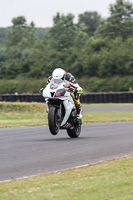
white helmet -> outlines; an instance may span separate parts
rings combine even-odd
[[[55,79],[64,79],[66,72],[66,71],[60,68],[58,68],[54,70],[52,74],[52,77]]]

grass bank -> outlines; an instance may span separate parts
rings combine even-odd
[[[47,120],[46,105],[42,103],[22,103],[0,102],[0,128],[8,127],[27,126],[31,126],[46,125],[48,124]],[[133,112],[131,111],[112,111],[108,112],[83,112],[83,123],[87,123],[104,122],[108,122],[127,121],[133,121]],[[99,106],[130,106],[133,104],[100,104],[91,104],[89,105],[82,105],[85,106],[92,106],[90,107]]]
[[[46,109],[46,105],[41,103],[24,103],[0,102],[0,128],[9,127],[26,126],[34,126],[43,125],[47,125],[47,118]]]
[[[132,185],[133,181],[133,155],[127,157],[111,160],[113,161],[107,161],[100,163],[81,168],[65,171],[63,171],[51,174],[46,174],[33,177],[25,179],[17,180],[13,180],[9,182],[0,183],[0,199],[7,200],[30,200],[28,199],[37,200],[87,200],[133,200],[133,189]]]

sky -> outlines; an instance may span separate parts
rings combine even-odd
[[[109,16],[109,6],[111,3],[115,3],[116,0],[0,0],[0,27],[7,27],[12,25],[12,19],[15,17],[21,16],[25,16],[26,19],[28,24],[32,21],[34,22],[36,27],[40,27],[45,28],[53,26],[53,18],[56,14],[58,12],[61,14],[67,15],[68,13],[72,13],[75,17],[75,23],[78,19],[78,15],[83,13],[87,11],[97,11],[101,16],[105,18]],[[131,1],[129,2],[133,2],[133,0]]]

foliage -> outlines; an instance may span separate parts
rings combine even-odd
[[[93,36],[95,32],[99,25],[101,18],[101,16],[96,12],[86,12],[84,13],[79,15],[78,25],[79,24],[84,23],[86,26],[86,31],[85,29],[86,33],[90,36]]]
[[[11,29],[8,32],[6,36],[5,46],[10,47],[18,46],[20,49],[23,48],[32,47],[32,46],[34,43],[34,24],[32,23],[29,25],[26,24],[26,20],[25,17],[21,16],[20,17],[14,18],[12,20],[13,25]]]
[[[99,28],[98,32],[102,34],[100,35],[110,38],[122,37],[124,39],[128,38],[133,36],[133,4],[128,1],[122,0],[116,0],[116,3],[110,5],[110,17],[108,17],[105,21],[104,25],[101,25],[103,26]]]
[[[4,44],[3,43],[5,39],[7,31],[11,28],[0,28],[0,44]]]
[[[38,93],[40,88],[45,87],[46,83],[47,80],[45,79],[32,79],[34,78],[25,79],[22,77],[18,77],[18,79],[13,79],[9,80],[5,79],[0,80],[0,94],[13,93],[17,93],[15,92],[22,93]]]
[[[73,46],[73,44],[75,36],[75,26],[73,22],[74,16],[71,14],[66,15],[68,16],[60,15],[58,12],[57,15],[53,18],[54,24],[50,31],[52,40],[52,47],[58,51],[61,51],[72,46]]]
[[[133,76],[115,76],[111,77],[107,77],[103,78],[93,77],[87,78],[89,77],[84,77],[76,79],[80,86],[83,87],[85,93],[86,92],[103,92],[128,91],[133,91]],[[34,79],[32,78],[26,79],[22,76],[18,76],[17,79],[11,79],[9,80],[5,79],[1,79],[0,82],[0,94],[13,93],[14,93],[18,92],[19,94],[24,93],[38,93],[40,89],[41,88],[46,86],[47,78],[43,79]]]
[[[83,14],[79,14],[79,18],[77,24],[74,23],[74,15],[70,13],[66,15],[58,13],[53,17],[53,27],[45,29],[35,27],[34,22],[27,24],[26,18],[23,15],[12,19],[12,27],[5,29],[0,29],[0,79],[18,79],[18,77],[24,77],[26,80],[31,78],[38,79],[47,78],[56,67],[61,67],[70,72],[78,78],[87,77],[96,79],[101,81],[102,79],[107,80],[113,76],[122,77],[133,75],[133,20],[133,4],[125,0],[116,0],[115,4],[111,4],[109,9],[110,15],[107,19],[103,19],[97,12],[84,12]],[[126,86],[116,87],[121,90],[127,90],[131,87],[128,80]],[[95,85],[96,90],[101,90],[96,80]],[[109,84],[107,83],[105,88],[107,91],[111,89]],[[89,81],[87,85],[88,88]],[[27,93],[26,87],[25,90]]]

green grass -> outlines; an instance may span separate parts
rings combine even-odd
[[[107,122],[113,122],[128,121],[133,121],[133,111],[115,111],[105,112],[99,111],[101,112],[84,112],[83,117],[83,123],[92,123]]]
[[[8,127],[27,126],[32,126],[47,125],[48,123],[46,109],[46,105],[42,103],[22,103],[0,102],[0,128]],[[104,122],[108,122],[127,121],[133,121],[133,111],[111,111],[109,112],[83,112],[83,123],[87,123]],[[88,106],[92,107],[97,106],[132,106],[132,104],[85,104],[82,106]]]
[[[0,118],[0,128],[8,127],[12,127],[27,126],[32,126],[47,125],[47,116],[43,114],[37,113],[36,114],[22,113],[8,112],[10,113],[1,113]]]
[[[56,173],[46,174],[41,175],[24,179],[17,180],[13,180],[9,182],[0,183],[0,199],[3,200],[31,200],[29,199],[36,200],[132,200],[133,198],[133,155],[126,157],[117,159],[110,161],[106,161],[88,166],[71,170],[61,171]]]
[[[1,111],[6,112],[20,112],[18,113],[22,112],[20,113],[26,112],[35,113],[39,112],[40,113],[44,113],[45,110],[46,112],[46,105],[43,103],[29,103],[21,102],[23,103],[17,102],[0,102],[0,111],[3,112]]]
[[[34,126],[43,125],[47,125],[47,118],[46,109],[46,105],[42,103],[16,103],[0,102],[0,126],[1,128],[8,127],[26,126]]]
[[[120,106],[124,107],[129,106],[133,106],[133,103],[99,103],[95,104],[83,104],[83,107],[89,107],[87,106],[92,107],[111,107],[115,106],[119,107]]]

